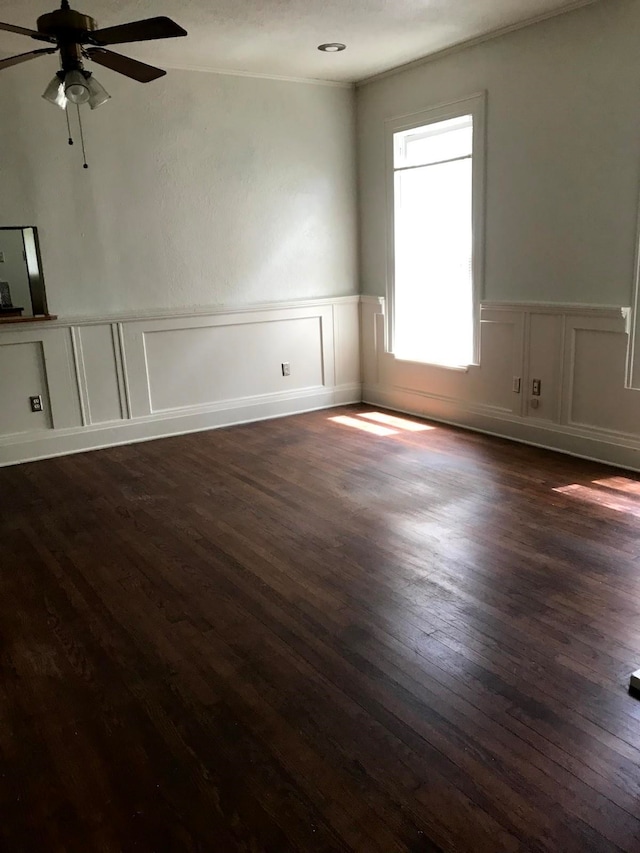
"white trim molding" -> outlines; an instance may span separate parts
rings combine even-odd
[[[529,27],[537,25],[555,17],[572,12],[593,4],[600,0],[575,0],[559,8],[551,9],[538,15],[510,25],[492,29],[475,37],[461,41],[427,55],[369,76],[356,81],[355,85],[359,88],[383,79],[394,76],[457,53]]]
[[[0,415],[0,466],[8,464],[234,424],[360,401],[359,296],[182,312],[84,318],[0,327],[0,373],[3,378],[3,406]],[[29,396],[41,394],[45,411],[36,415],[29,413]],[[290,375],[283,376],[283,363],[290,363]]]
[[[633,296],[633,306],[629,313],[628,324],[629,339],[628,344],[625,386],[634,389],[640,389],[640,201],[638,207],[638,216],[636,236],[636,251],[634,269]]]
[[[483,303],[481,307],[481,362],[465,372],[451,372],[433,365],[402,362],[387,351],[383,339],[385,303],[381,297],[367,297],[361,303],[363,398],[365,402],[631,469],[640,470],[640,393],[625,387],[625,359],[627,348],[629,307],[547,303]],[[533,396],[533,379],[541,384],[540,396]]]
[[[640,393],[624,386],[629,309],[621,306],[488,302],[481,304],[481,363],[462,371],[402,361],[387,351],[384,298],[367,295],[185,313],[106,317],[0,326],[0,466],[363,401],[640,471]],[[42,395],[44,412],[30,413],[29,396]],[[531,394],[534,378],[542,384],[539,398]],[[291,363],[291,377],[282,377],[281,364]]]

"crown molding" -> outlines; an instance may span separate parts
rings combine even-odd
[[[234,76],[310,85],[315,85],[346,89],[351,89],[355,88],[355,82],[325,80],[316,78],[298,77],[246,71],[230,69],[223,69],[211,67],[171,64],[162,62],[162,67],[173,70],[205,73],[226,76]]]
[[[601,0],[572,0],[574,1],[562,7],[501,28],[490,30],[483,34],[457,43],[422,57],[355,81],[355,86],[358,88],[419,67],[432,62],[485,43],[509,34],[569,13],[594,4]]]

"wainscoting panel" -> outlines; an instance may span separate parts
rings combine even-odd
[[[481,306],[481,363],[459,370],[399,361],[386,348],[385,299],[364,296],[278,304],[177,315],[108,317],[0,327],[0,464],[6,464],[360,401],[368,402],[640,470],[640,392],[625,386],[629,310],[621,307],[540,304],[492,303]],[[44,399],[43,413],[30,412],[29,397],[38,394]],[[532,398],[531,380],[541,379],[541,397]],[[281,363],[290,363],[290,376],[282,376]]]
[[[439,403],[445,410],[455,409],[459,400],[465,400],[468,405],[480,407],[483,411],[501,416],[509,416],[520,413],[520,398],[513,393],[513,377],[521,375],[523,340],[523,318],[521,312],[503,310],[483,313],[481,324],[481,364],[459,368],[425,364],[398,359],[386,351],[384,344],[386,337],[384,331],[383,303],[373,303],[365,298],[363,305],[363,362],[365,369],[365,387],[371,387],[370,377],[377,377],[372,384],[380,389],[402,395],[420,395]],[[369,349],[372,345],[376,346],[375,353]]]
[[[261,394],[322,387],[323,379],[321,317],[270,320],[230,325],[214,325],[196,328],[146,330],[143,334],[151,413],[204,405],[229,399],[249,397]],[[283,376],[282,363],[290,364],[291,376]]]
[[[474,405],[486,407],[501,415],[520,414],[520,397],[513,392],[513,378],[520,375],[520,367],[522,360],[523,336],[523,319],[520,312],[509,311],[483,312],[480,325],[480,347],[481,361],[479,366],[470,367],[469,399]]]
[[[37,431],[52,428],[49,393],[47,386],[42,341],[8,342],[0,340],[0,430],[4,436]],[[41,395],[43,402],[43,411],[36,413],[31,412],[29,396]]]
[[[0,464],[2,460],[2,445],[22,440],[30,440],[50,431],[75,427],[82,424],[80,402],[70,330],[59,325],[34,323],[25,325],[9,324],[0,329],[1,412],[0,421]],[[42,395],[45,411],[33,414],[29,407],[29,396]]]
[[[43,457],[322,408],[361,400],[359,333],[359,296],[176,315],[108,317],[0,327],[0,465]],[[31,414],[28,397],[41,393],[45,404],[43,413]],[[284,377],[281,364],[290,364],[290,374]]]
[[[360,342],[360,320],[359,301],[350,300],[346,301],[335,302],[332,307],[333,315],[334,358],[335,364],[335,382],[337,386],[361,385],[362,380],[361,369]]]
[[[605,328],[605,323],[596,324],[591,322],[590,328],[572,326],[569,331],[571,344],[569,358],[573,369],[568,423],[578,428],[595,430],[618,435],[626,441],[636,441],[640,431],[640,391],[624,388],[626,348],[625,336],[614,330]]]
[[[385,329],[384,300],[378,297],[363,295],[361,299],[360,310],[360,360],[362,368],[362,379],[364,387],[375,388],[380,385],[379,367],[382,352],[386,350],[384,334]]]
[[[385,304],[382,298],[363,297],[361,306],[362,360],[364,371],[363,399],[367,402],[623,466],[640,470],[640,392],[625,387],[629,309],[623,307],[524,303],[484,303],[481,312],[481,364],[461,371],[403,362],[385,350]],[[532,396],[532,380],[541,380],[541,396]]]
[[[563,350],[565,323],[562,315],[546,313],[529,312],[525,315],[527,347],[525,358],[523,386],[524,413],[534,420],[555,423],[560,421],[563,375]],[[534,397],[532,393],[532,384],[534,380],[539,380],[541,392],[539,397]]]
[[[79,383],[83,404],[84,417],[87,424],[98,424],[122,420],[125,415],[125,410],[118,367],[118,351],[119,345],[117,324],[101,324],[81,326],[74,330],[79,370]]]

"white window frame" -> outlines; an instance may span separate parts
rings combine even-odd
[[[481,92],[457,101],[428,108],[418,112],[393,118],[385,121],[385,133],[387,188],[387,285],[386,289],[387,315],[387,353],[394,354],[395,265],[395,242],[394,201],[395,191],[394,168],[394,134],[399,132],[466,115],[473,115],[472,189],[472,247],[473,311],[473,365],[480,365],[480,304],[484,289],[485,201],[486,147],[486,92]],[[466,369],[467,365],[437,365],[446,369]]]

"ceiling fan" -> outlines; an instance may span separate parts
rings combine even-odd
[[[107,101],[110,97],[104,88],[84,66],[84,60],[89,60],[143,83],[147,83],[164,75],[165,71],[106,49],[106,46],[141,41],[186,36],[187,32],[168,17],[156,17],[115,26],[99,29],[96,20],[89,16],[71,9],[68,0],[62,0],[60,9],[40,16],[37,21],[37,31],[1,22],[0,30],[24,35],[51,46],[0,60],[0,70],[43,56],[59,52],[61,68],[42,95],[45,99],[66,110],[69,101],[79,105],[87,102],[93,110]]]

